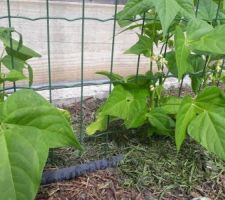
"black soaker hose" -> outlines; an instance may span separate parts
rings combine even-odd
[[[46,171],[43,173],[42,180],[41,184],[44,185],[56,182],[65,180],[69,180],[91,172],[94,172],[98,170],[102,170],[111,167],[116,167],[123,158],[123,156],[121,155],[116,155],[118,156],[114,156],[110,159],[105,159],[93,161],[88,163],[70,167],[52,171]]]

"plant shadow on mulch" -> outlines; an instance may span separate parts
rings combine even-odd
[[[60,168],[79,164],[120,154],[124,154],[124,159],[117,168],[103,170],[82,176],[70,181],[60,182],[40,187],[36,200],[76,200],[92,200],[127,200],[131,199],[138,200],[153,200],[157,199],[168,200],[186,200],[201,196],[207,197],[213,200],[225,200],[225,163],[206,151],[199,145],[190,139],[187,140],[179,153],[177,153],[174,140],[170,138],[154,137],[147,140],[142,138],[142,131],[128,131],[114,124],[114,126],[110,126],[114,133],[93,138],[85,139],[83,144],[86,149],[81,153],[70,148],[63,148],[54,150],[53,162],[47,164],[46,168]],[[95,98],[88,98],[84,100],[83,109],[84,127],[92,121],[93,121],[96,110],[102,104],[103,100]],[[80,102],[67,106],[62,106],[71,113],[75,129],[79,131],[80,113]],[[178,89],[172,88],[167,92],[176,95]],[[190,93],[190,89],[186,88],[182,93]]]

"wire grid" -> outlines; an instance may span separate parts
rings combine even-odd
[[[46,0],[46,17],[42,17],[32,18],[21,16],[12,16],[10,6],[10,0],[7,0],[7,8],[8,16],[0,16],[0,20],[3,19],[8,19],[8,27],[12,27],[11,19],[20,19],[32,21],[46,20],[47,47],[48,63],[48,85],[36,87],[33,87],[34,90],[42,90],[49,89],[49,101],[52,102],[52,90],[57,89],[77,87],[81,87],[80,100],[80,122],[79,140],[82,142],[85,136],[84,130],[83,107],[84,100],[83,91],[83,87],[86,86],[102,84],[109,84],[109,94],[111,93],[112,87],[112,81],[105,81],[98,83],[94,81],[84,81],[84,64],[85,54],[84,49],[85,39],[84,35],[85,31],[85,21],[88,20],[98,21],[104,23],[104,22],[113,21],[112,41],[111,56],[110,73],[113,73],[114,59],[115,42],[116,28],[116,16],[118,8],[118,0],[114,0],[114,17],[106,19],[102,19],[91,17],[85,17],[85,0],[82,0],[82,16],[77,18],[53,17],[50,16],[49,9],[50,5],[48,0]],[[51,68],[51,64],[50,31],[50,26],[49,24],[50,20],[62,20],[70,22],[77,21],[81,20],[82,24],[81,35],[81,52],[80,65],[81,71],[80,80],[78,83],[69,85],[52,85]],[[144,33],[144,26],[146,20],[159,20],[154,18],[147,18],[144,12],[143,16],[136,19],[126,19],[135,22],[142,21],[141,32],[140,34],[143,35]],[[217,12],[214,21],[216,25],[218,20],[225,20],[219,18],[219,12],[221,4],[225,0],[218,0],[218,5]],[[161,53],[166,54],[167,52],[169,36],[167,36],[166,43],[161,49]],[[12,87],[5,88],[5,90],[12,90],[16,91],[16,89],[25,88],[23,87],[17,87],[14,82]],[[140,74],[139,73],[140,61],[140,54],[137,58],[137,62],[136,75]],[[180,84],[178,96],[179,95],[180,97],[183,86],[183,78]],[[196,9],[196,17],[198,14],[200,0],[197,0]],[[12,66],[14,66],[14,60],[12,56]],[[11,49],[12,47],[12,39],[10,42]],[[108,131],[104,132],[107,136],[109,132]],[[150,69],[152,69],[152,63],[150,63]],[[202,88],[200,86],[199,90]],[[224,59],[223,64],[224,66]],[[204,71],[205,74],[205,68]]]

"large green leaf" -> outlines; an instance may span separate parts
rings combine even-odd
[[[1,195],[0,199],[3,200],[7,199],[14,200],[33,200],[38,190],[41,178],[41,176],[48,154],[48,146],[45,142],[44,138],[39,129],[29,127],[25,127],[8,124],[1,124],[0,137],[0,155],[1,159],[0,172],[0,191]]]
[[[199,3],[199,8],[197,17],[204,20],[208,21],[212,21],[216,16],[217,14],[218,5],[214,2],[211,0],[200,0]]]
[[[170,26],[178,13],[179,13],[183,16],[190,18],[194,18],[194,5],[192,0],[129,0],[122,11],[120,11],[117,15],[117,17],[119,25],[123,27],[128,25],[133,22],[131,21],[138,15],[140,15],[149,10],[154,6],[157,13],[161,22],[164,36],[166,35]]]
[[[160,21],[161,22],[164,35],[166,35],[170,26],[177,15],[178,14],[180,13],[181,15],[189,18],[193,18],[194,16],[194,5],[192,0],[152,0],[155,7],[157,13],[158,13]]]
[[[176,0],[176,1],[179,5],[181,9],[180,10],[181,14],[189,18],[193,18],[195,15],[194,8],[194,4],[193,0]]]
[[[208,111],[203,112],[193,120],[190,124],[188,128],[188,132],[191,137],[192,137],[209,151],[214,153],[219,157],[222,159],[225,159],[225,116],[223,112],[221,115],[221,111],[222,107],[217,110],[212,111],[208,112]]]
[[[168,29],[176,16],[181,9],[181,8],[177,2],[176,0],[154,0],[153,3],[155,7],[156,11],[158,14],[160,21],[161,22],[164,35],[166,35],[168,31]]]
[[[135,44],[124,53],[131,54],[135,54],[139,55],[142,54],[147,57],[150,57],[152,53],[151,51],[153,44],[153,43],[152,39],[146,36],[140,35],[139,34],[139,39],[137,43]]]
[[[69,144],[73,145],[75,144],[80,145],[77,141],[74,136],[72,128],[70,124],[66,119],[61,112],[60,112],[52,105],[46,101],[43,97],[36,93],[31,90],[22,90],[15,93],[8,98],[4,103],[1,114],[4,118],[3,123],[12,124],[19,126],[25,126],[34,127],[41,130],[49,140],[48,142],[50,147],[53,148]]]
[[[116,117],[124,120],[127,128],[135,128],[140,126],[144,123],[146,119],[147,107],[147,98],[149,94],[148,90],[147,89],[137,88],[126,88],[126,86],[118,85],[116,86],[115,86],[111,94],[104,105],[103,106],[101,110],[101,115],[106,115]]]
[[[47,157],[49,148],[53,147],[72,146],[80,148],[80,146],[73,133],[71,126],[68,121],[61,112],[39,95],[31,90],[21,90],[8,97],[6,101],[1,104],[0,109],[0,155],[1,159],[0,170],[0,191],[1,195],[0,199],[21,200],[29,200],[34,199],[36,193],[39,187],[41,176]]]
[[[186,39],[184,34],[179,26],[176,27],[175,36],[175,44],[176,62],[178,74],[178,78],[181,79],[185,73],[186,74],[187,72],[191,72],[193,71],[191,66],[189,62],[188,63],[188,58],[190,54],[190,50],[188,48],[186,44]]]
[[[185,98],[184,98],[180,106],[176,119],[176,124],[175,137],[177,150],[179,151],[181,146],[184,141],[186,137],[186,134],[189,123],[191,122],[196,115],[196,109],[193,103],[193,101],[191,97],[187,97]]]
[[[223,91],[219,88],[215,87],[207,87],[199,94],[198,95],[195,100],[195,105],[202,109],[207,110],[213,110],[217,108],[221,108],[225,107],[225,95]]]
[[[128,1],[125,6],[123,10],[119,12],[116,16],[118,20],[119,25],[122,27],[126,26],[132,23],[132,19],[138,15],[143,14],[143,13],[148,11],[152,6],[152,0],[128,0]]]
[[[213,27],[209,24],[206,22],[202,20],[201,20],[194,19],[189,21],[187,27],[186,26],[187,35],[187,39],[191,41],[193,40],[197,40],[199,39],[207,33],[213,30]]]
[[[188,130],[188,134],[210,151],[216,153],[220,158],[225,159],[225,129],[224,125],[225,117],[225,96],[224,92],[220,89],[216,87],[208,87],[198,94],[196,98],[193,99],[189,97],[186,97],[181,104],[180,109],[177,116],[176,127],[176,141],[178,151],[181,145],[184,140],[187,130]]]
[[[220,89],[216,87],[208,87],[203,90],[197,97],[194,101],[194,105],[197,107],[199,115],[192,120],[188,128],[189,135],[206,148],[211,152],[217,154],[220,158],[225,159],[225,122],[224,124],[225,118],[225,96],[224,92]]]
[[[225,40],[225,36],[224,38],[225,32],[225,25],[219,25],[211,31],[201,37],[197,40],[191,41],[189,41],[189,44],[192,49],[201,51],[206,52],[217,54],[225,54],[225,44],[224,46]]]

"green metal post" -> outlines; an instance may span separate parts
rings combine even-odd
[[[110,70],[110,74],[114,73],[113,72],[114,61],[114,57],[115,41],[116,25],[116,21],[117,21],[116,17],[117,17],[118,4],[118,0],[115,0],[114,14],[113,29],[112,41],[111,56],[111,61]],[[112,86],[112,83],[110,79],[109,94],[111,93]]]
[[[81,78],[80,76],[81,80],[81,92],[80,96],[81,94],[80,105],[80,131],[79,138],[81,142],[83,139],[83,95],[84,79],[84,38],[85,22],[85,0],[82,0],[82,24],[81,41]]]
[[[11,15],[10,2],[11,1],[7,0],[7,4],[8,18],[8,25],[10,29],[12,26],[11,19]],[[12,36],[10,31],[10,48],[13,49]],[[14,58],[12,54],[11,59],[12,68],[16,67],[14,65]],[[17,83],[13,82],[13,87],[15,93],[16,90],[16,84]]]
[[[46,0],[46,11],[47,17],[46,15],[47,19],[47,44],[48,60],[48,82],[49,86],[48,84],[49,94],[49,101],[52,102],[52,90],[51,75],[51,59],[50,44],[50,31],[49,16],[49,0]]]
[[[140,60],[141,56],[139,53],[137,63],[136,76],[137,77],[139,73],[140,64]],[[146,14],[144,12],[143,18],[141,30],[141,35],[143,35],[144,31],[145,18]]]

